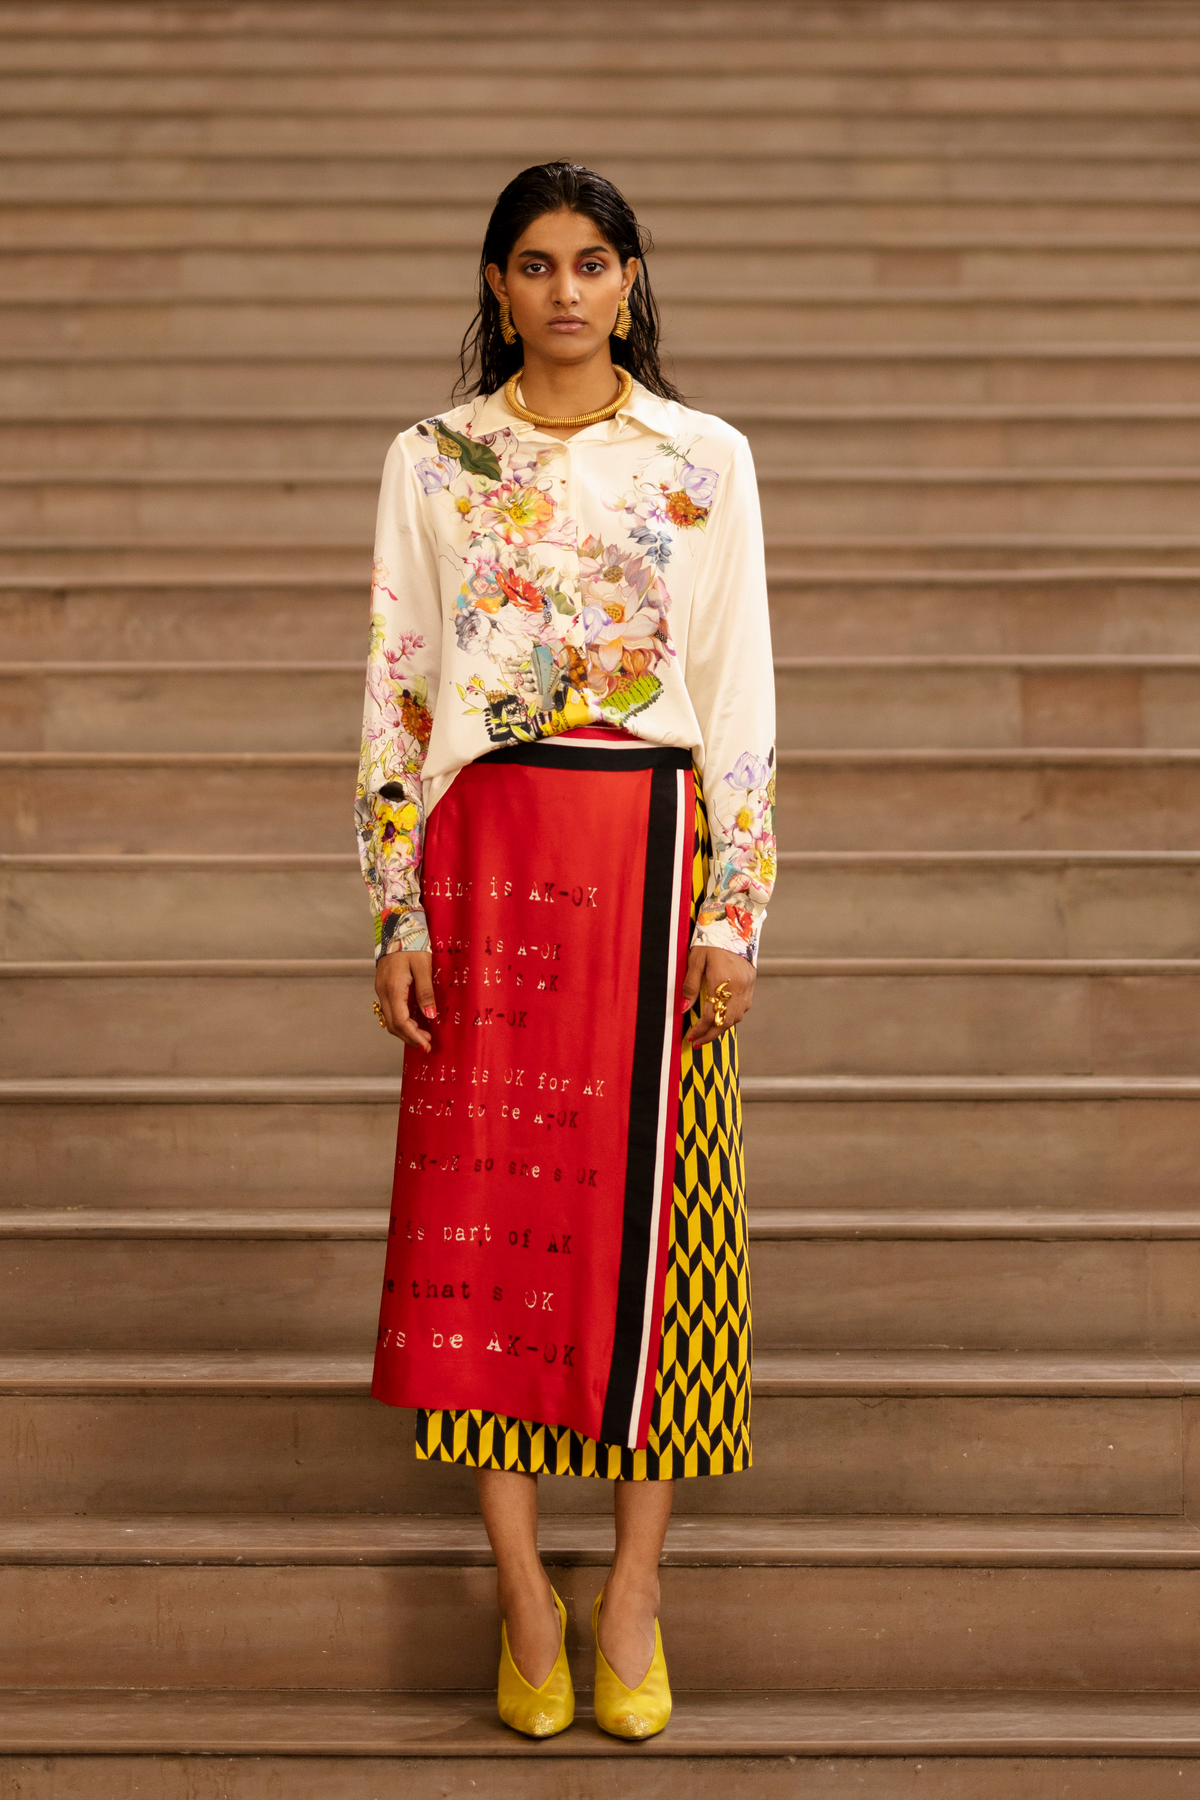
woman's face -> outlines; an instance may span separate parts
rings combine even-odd
[[[526,352],[561,364],[585,361],[605,345],[613,329],[619,303],[631,289],[639,266],[636,257],[623,263],[614,248],[605,241],[594,222],[583,215],[565,210],[544,214],[532,223],[514,245],[505,271],[490,263],[485,275],[498,299],[509,301],[513,323]]]

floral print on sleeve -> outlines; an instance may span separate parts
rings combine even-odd
[[[723,923],[745,947],[744,953],[754,961],[759,930],[776,877],[775,798],[774,749],[765,758],[744,751],[718,787],[709,821],[713,847],[709,890],[699,910],[697,941],[704,942],[704,930]]]
[[[374,568],[365,714],[356,803],[356,818],[361,866],[372,898],[377,956],[395,949],[414,951],[428,949],[428,931],[419,891],[424,817],[420,777],[432,729],[427,677],[409,672],[413,657],[427,645],[420,633],[402,631],[388,642],[384,606],[397,603],[386,567],[377,559]]]

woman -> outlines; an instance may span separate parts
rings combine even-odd
[[[472,1465],[499,1576],[501,1718],[532,1736],[569,1726],[575,1708],[564,1648],[565,1612],[537,1556],[537,1475],[547,1473],[615,1480],[616,1557],[596,1609],[596,1721],[616,1736],[647,1737],[667,1723],[671,1701],[658,1624],[658,1566],[676,1479],[749,1467],[750,1316],[734,1027],[750,1008],[758,937],[774,874],[773,686],[761,530],[753,467],[745,438],[718,419],[686,408],[658,365],[658,321],[634,213],[610,182],[575,164],[526,169],[498,197],[481,254],[480,305],[461,356],[470,402],[401,434],[386,459],[378,521],[358,831],[377,926],[376,1014],[408,1047],[373,1394],[417,1409],[417,1457]]]

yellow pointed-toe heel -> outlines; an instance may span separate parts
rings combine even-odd
[[[524,1679],[512,1658],[505,1625],[502,1620],[501,1649],[497,1695],[498,1712],[502,1722],[525,1735],[537,1738],[553,1736],[567,1729],[574,1720],[575,1700],[565,1647],[566,1609],[558,1594],[551,1589],[563,1634],[558,1655],[549,1675],[540,1687],[534,1688]]]
[[[596,1599],[592,1613],[592,1626],[596,1641],[596,1663],[594,1705],[596,1723],[610,1735],[633,1740],[651,1737],[664,1729],[671,1715],[672,1701],[659,1624],[655,1620],[655,1649],[648,1672],[638,1688],[630,1689],[619,1679],[607,1662],[599,1646],[598,1624],[603,1598],[603,1592]]]

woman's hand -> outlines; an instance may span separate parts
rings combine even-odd
[[[700,1017],[688,1030],[684,1041],[696,1047],[712,1042],[723,1033],[715,1024],[712,995],[722,982],[728,982],[731,996],[727,1003],[724,1029],[738,1024],[750,1009],[756,976],[754,965],[744,958],[727,951],[710,947],[693,947],[689,953],[683,989],[685,1009],[690,1011],[701,992],[702,980],[707,997]]]
[[[431,1035],[417,1021],[417,1011],[432,1023],[437,1021],[437,1012],[432,979],[432,955],[428,952],[395,952],[378,958],[375,969],[375,990],[388,1030],[403,1041],[428,1053],[432,1045]]]

